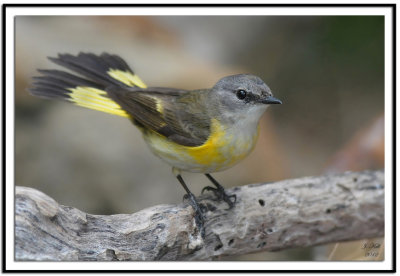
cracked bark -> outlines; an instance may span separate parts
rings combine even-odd
[[[15,224],[15,260],[205,260],[209,260],[222,255],[239,255],[252,252],[281,250],[289,248],[312,246],[325,243],[376,237],[382,237],[384,233],[384,171],[365,171],[286,180],[278,182],[247,185],[227,190],[228,194],[236,194],[237,200],[235,207],[228,210],[226,203],[216,201],[210,193],[197,198],[208,208],[206,215],[206,236],[204,241],[200,236],[195,225],[192,208],[187,204],[183,203],[176,205],[159,205],[145,209],[133,214],[99,215],[91,215],[71,207],[60,205],[54,200],[41,192],[28,187],[16,187]]]

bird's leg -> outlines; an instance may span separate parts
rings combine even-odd
[[[233,207],[235,202],[236,202],[236,196],[235,194],[231,195],[227,195],[225,192],[224,187],[215,180],[211,175],[207,173],[206,176],[216,187],[216,188],[210,187],[212,186],[207,186],[202,189],[202,193],[205,191],[212,191],[218,198],[223,200],[229,205],[229,209]],[[230,199],[233,198],[233,201]]]
[[[184,181],[181,175],[179,170],[173,168],[173,171],[176,177],[185,190],[187,194],[184,197],[184,199],[188,198],[190,204],[195,211],[195,222],[198,228],[200,233],[203,238],[205,237],[204,221],[205,219],[203,213],[194,195],[190,191]]]

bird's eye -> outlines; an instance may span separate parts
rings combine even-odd
[[[247,92],[245,90],[241,89],[239,89],[236,93],[237,98],[241,100],[245,99],[247,95]]]

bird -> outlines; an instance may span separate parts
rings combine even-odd
[[[205,218],[204,212],[182,177],[182,171],[204,174],[214,186],[205,186],[202,191],[211,191],[221,200],[225,201],[230,209],[234,207],[237,195],[228,195],[223,186],[210,174],[230,168],[246,157],[254,148],[259,132],[259,120],[270,104],[283,104],[280,100],[274,97],[270,89],[261,78],[250,74],[237,74],[224,77],[217,81],[213,87],[206,89],[189,90],[163,87],[148,87],[120,56],[104,52],[99,54],[81,52],[76,55],[59,53],[57,57],[49,57],[50,61],[68,70],[39,69],[40,76],[33,77],[32,87],[28,89],[32,95],[50,99],[60,99],[87,108],[127,118],[139,129],[151,152],[171,166],[173,173],[186,192],[184,198],[188,199],[195,212],[194,219],[201,236],[205,236],[204,222]]]

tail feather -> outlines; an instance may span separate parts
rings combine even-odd
[[[103,89],[106,87],[103,85],[101,85],[93,81],[88,80],[71,74],[63,71],[57,70],[47,70],[39,69],[38,71],[44,75],[46,76],[44,77],[34,77],[34,79],[39,78],[43,81],[50,81],[54,83],[54,84],[58,84],[63,83],[68,86],[86,86],[95,87],[99,89]]]
[[[38,70],[44,75],[34,77],[33,87],[29,89],[30,93],[36,96],[45,97],[58,98],[66,100],[70,99],[70,95],[71,91],[70,89],[82,86],[83,87],[91,87],[96,88],[101,90],[105,87],[95,83],[73,75],[69,73],[61,71],[55,70]]]
[[[120,85],[132,86],[136,86],[144,88],[143,84],[133,72],[126,62],[117,56],[104,53],[99,56],[89,53],[79,53],[77,57],[69,54],[59,54],[57,58],[49,58],[50,60],[59,65],[63,66],[105,86],[113,85],[122,86]],[[133,81],[130,83],[125,80],[125,75]],[[121,78],[117,75],[123,76]]]
[[[59,54],[58,58],[54,58],[50,57],[49,58],[52,62],[76,72],[83,76],[95,81],[95,82],[100,83],[105,86],[112,84],[116,84],[112,78],[108,77],[105,71],[106,66],[104,61],[99,58],[96,63],[96,60],[90,56],[93,54],[80,54],[77,56],[73,56],[69,54]]]
[[[55,98],[68,101],[84,107],[124,117],[131,117],[123,109],[108,96],[105,88],[114,86],[123,87],[130,87],[137,86],[143,88],[147,86],[136,76],[124,60],[118,56],[104,53],[99,56],[89,53],[80,53],[76,56],[65,54],[59,54],[57,58],[48,58],[53,62],[71,70],[82,76],[78,76],[59,70],[39,70],[43,75],[34,78],[33,88],[28,89],[32,95],[48,98]]]

